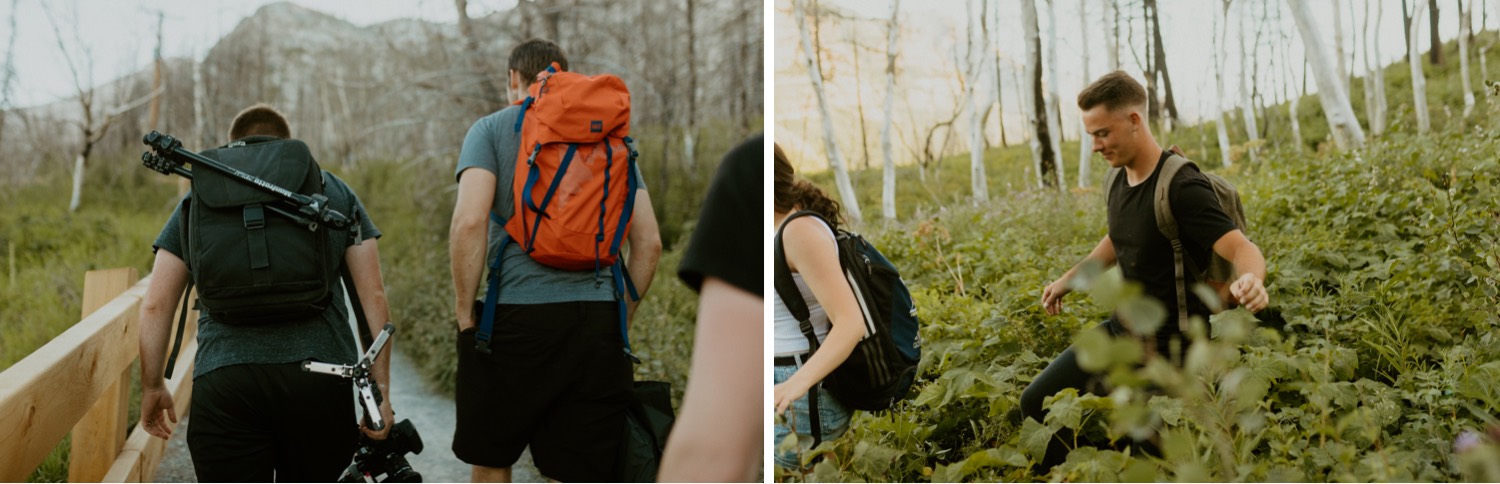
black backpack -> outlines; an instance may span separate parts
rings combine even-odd
[[[330,302],[331,287],[338,275],[329,255],[330,227],[304,225],[272,211],[281,207],[279,198],[244,182],[209,170],[195,170],[189,202],[184,206],[183,246],[201,309],[218,322],[235,325],[265,324],[320,316]],[[204,151],[202,155],[279,187],[306,195],[323,194],[324,175],[303,141],[253,136],[220,148]]]
[[[840,264],[859,304],[865,325],[865,335],[848,358],[824,379],[820,385],[850,409],[876,411],[888,408],[896,401],[904,398],[914,381],[920,356],[919,324],[914,303],[897,269],[875,247],[856,234],[839,229],[836,233]],[[775,235],[773,271],[776,292],[800,324],[800,329],[809,342],[809,351],[804,358],[810,357],[820,346],[810,320],[810,311],[795,284],[785,258],[781,235],[786,223],[803,216],[813,216],[828,223],[821,215],[811,211],[799,211],[788,216]],[[809,393],[814,441],[822,440],[817,408],[817,385]]]

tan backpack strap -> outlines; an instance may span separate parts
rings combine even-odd
[[[1171,183],[1179,171],[1191,162],[1174,153],[1164,161],[1165,165],[1160,168],[1154,192],[1153,205],[1159,230],[1170,242],[1173,248],[1179,330],[1185,332],[1185,326],[1188,322],[1185,280],[1184,251],[1176,221],[1171,208],[1169,189]]]
[[[1112,167],[1107,171],[1106,176],[1103,182],[1103,192],[1106,204],[1107,206],[1111,195],[1113,186],[1123,171],[1123,169],[1118,167]]]

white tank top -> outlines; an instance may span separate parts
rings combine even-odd
[[[810,348],[806,338],[800,329],[798,320],[792,315],[779,294],[775,294],[773,312],[774,320],[773,325],[774,335],[773,348],[776,356],[796,355],[806,353]],[[832,327],[825,311],[799,273],[793,272],[792,277],[798,290],[807,304],[814,332],[820,342],[824,340]],[[823,227],[829,235],[830,239],[834,238],[833,231],[824,223]]]

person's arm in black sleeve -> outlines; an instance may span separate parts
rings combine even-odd
[[[1185,173],[1176,180],[1171,190],[1173,214],[1178,223],[1180,235],[1185,242],[1211,247],[1213,252],[1233,263],[1237,278],[1225,288],[1220,290],[1220,296],[1231,305],[1236,304],[1244,306],[1253,312],[1258,312],[1269,304],[1269,299],[1264,287],[1266,272],[1265,259],[1259,248],[1247,238],[1222,209],[1208,179],[1191,168],[1185,168],[1193,173]]]

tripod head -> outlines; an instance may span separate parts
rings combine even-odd
[[[367,351],[355,365],[338,365],[307,360],[302,363],[302,371],[327,374],[353,380],[360,395],[360,402],[370,423],[369,429],[379,431],[386,426],[378,407],[384,399],[378,386],[373,384],[372,370],[374,361],[395,331],[394,325],[388,322]]]

